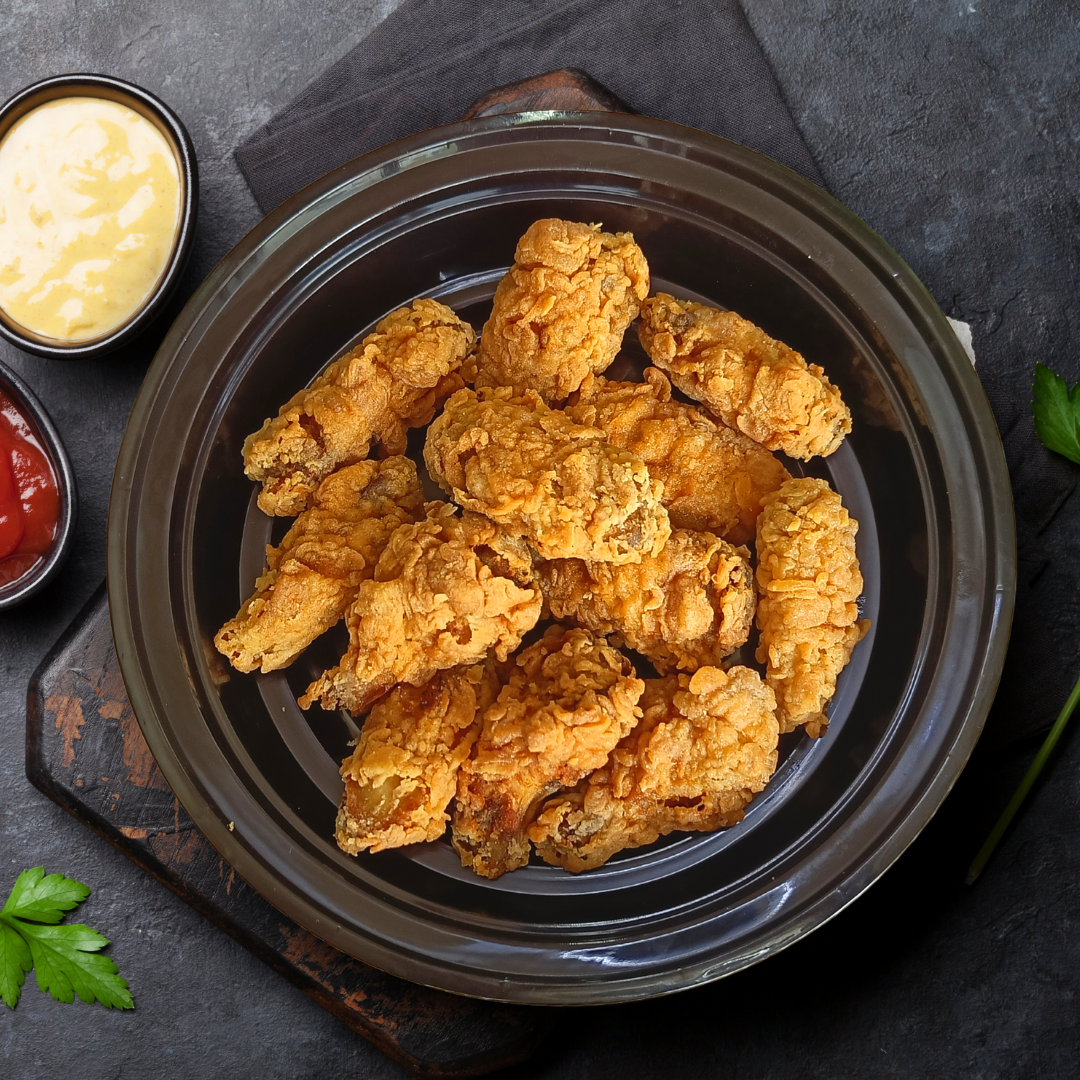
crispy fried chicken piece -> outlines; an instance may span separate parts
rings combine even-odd
[[[342,468],[323,480],[312,496],[310,509],[301,514],[277,547],[266,546],[267,567],[255,583],[255,593],[214,638],[215,645],[238,671],[249,672],[259,667],[264,673],[285,667],[317,637],[336,623],[354,600],[361,581],[374,575],[375,566],[392,532],[401,524],[418,521],[423,515],[423,493],[413,461],[397,455],[381,462],[366,461]]]
[[[510,536],[524,537],[543,558],[575,557],[619,563],[640,561],[641,556],[661,550],[670,532],[667,513],[661,504],[661,486],[652,481],[641,458],[610,445],[600,430],[575,423],[564,412],[546,407],[533,390],[514,398],[509,388],[487,388],[477,392],[467,389],[456,392],[429,428],[424,455],[429,473],[461,506],[487,515]]]
[[[644,303],[638,334],[653,363],[668,373],[676,386],[687,395],[702,402],[726,424],[771,450],[778,450],[802,460],[833,453],[851,429],[850,411],[819,365],[809,365],[800,354],[735,313],[692,302],[681,302],[662,292]]]
[[[527,833],[544,861],[576,873],[603,865],[615,852],[648,844],[673,831],[711,831],[737,823],[754,794],[761,791],[776,768],[778,735],[774,696],[754,670],[735,666],[726,673],[715,667],[701,667],[692,677],[684,674],[648,681],[640,703],[644,718],[617,746],[605,765],[572,791],[563,793],[548,801]]]
[[[525,833],[540,802],[562,787],[572,786],[603,763],[640,714],[635,707],[644,687],[627,658],[588,631],[552,626],[541,639],[521,653],[495,703],[487,709],[473,756],[461,766],[453,817],[453,844],[465,866],[490,879],[527,863],[530,847]]]
[[[812,738],[823,734],[828,723],[824,708],[835,692],[837,676],[849,660],[854,647],[869,629],[869,621],[858,621],[857,599],[864,587],[854,544],[858,526],[826,481],[810,477],[787,480],[778,491],[766,497],[758,524],[756,578],[760,599],[756,618],[761,635],[756,660],[767,665],[766,678],[777,699],[781,733],[802,725]]]
[[[624,565],[588,563],[578,559],[538,562],[535,576],[553,616],[604,634],[615,634],[614,644],[623,644],[645,655],[662,672],[677,668],[692,671],[703,665],[716,665],[747,640],[754,616],[755,598],[748,549],[731,546],[710,533],[675,530],[660,554],[644,557],[640,563]]]
[[[659,370],[647,368],[644,383],[619,382],[589,375],[565,411],[579,423],[600,428],[612,445],[639,456],[647,466],[650,476],[663,483],[663,500],[673,528],[712,531],[736,546],[752,541],[762,496],[778,488],[789,474],[777,458],[753,440],[709,418],[702,410],[671,400],[671,383]]]
[[[598,226],[546,218],[531,225],[517,244],[514,264],[497,287],[492,314],[483,329],[477,360],[477,385],[512,386],[519,392],[532,387],[548,405],[561,401],[578,388],[588,372],[599,373],[609,366],[619,349],[625,330],[638,313],[640,303],[649,293],[649,271],[644,255],[629,233],[608,234]]]
[[[335,828],[339,848],[352,855],[369,848],[373,852],[438,838],[445,830],[448,806],[455,793],[459,766],[467,759],[480,731],[480,715],[494,700],[500,686],[494,662],[440,672],[420,686],[400,685],[372,708],[364,724],[355,751],[343,763],[341,772],[346,784]]]
[[[354,604],[345,615],[351,643],[339,665],[314,681],[300,699],[302,709],[317,701],[326,709],[342,708],[360,714],[397,683],[423,684],[438,671],[482,660],[492,649],[501,661],[520,644],[521,638],[538,620],[542,603],[538,589],[520,587],[518,583],[493,571],[470,542],[475,536],[449,504],[431,503],[425,521],[400,527],[393,533],[375,569],[374,580],[361,582]]]
[[[263,483],[258,506],[269,515],[290,516],[300,513],[320,481],[340,465],[365,459],[373,442],[380,443],[385,454],[403,454],[408,428],[428,424],[440,402],[465,384],[459,369],[476,348],[475,331],[444,305],[430,299],[419,299],[385,317],[357,348],[332,363],[310,386],[300,391],[244,443],[245,475]]]

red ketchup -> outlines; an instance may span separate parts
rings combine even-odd
[[[57,480],[47,456],[26,420],[10,398],[0,390],[0,588],[15,582],[33,570],[50,550],[57,531],[60,503]]]

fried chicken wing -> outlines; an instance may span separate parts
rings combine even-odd
[[[423,515],[423,494],[413,461],[397,455],[381,461],[366,461],[342,468],[322,481],[311,498],[311,508],[301,514],[278,546],[266,548],[267,567],[255,583],[255,593],[214,637],[215,645],[237,670],[247,672],[258,668],[266,673],[286,666],[317,637],[336,623],[355,599],[361,581],[374,575],[375,566],[392,532],[401,524],[418,521]]]
[[[858,621],[857,599],[864,587],[854,540],[859,526],[824,479],[799,478],[786,481],[778,491],[766,497],[758,524],[756,577],[760,599],[756,618],[761,635],[756,660],[767,665],[766,679],[776,696],[782,733],[802,725],[813,738],[823,734],[828,723],[824,708],[835,692],[837,676],[849,660],[854,647],[869,629],[869,621]]]
[[[754,794],[761,791],[776,768],[778,735],[774,696],[754,670],[735,666],[726,673],[715,667],[701,667],[692,677],[684,674],[648,681],[640,703],[644,718],[616,747],[606,764],[573,791],[560,794],[546,803],[528,833],[542,859],[575,873],[600,866],[618,851],[646,845],[673,831],[711,831],[737,823]]]
[[[405,452],[407,429],[428,423],[440,402],[465,384],[459,370],[476,349],[475,331],[442,303],[421,298],[385,317],[360,345],[330,365],[310,386],[300,391],[244,443],[245,475],[263,483],[258,506],[269,515],[291,516],[300,513],[321,480],[340,465],[366,459],[372,442],[379,442],[387,455]]]
[[[547,404],[559,402],[576,389],[589,372],[599,373],[609,366],[619,349],[625,330],[638,313],[640,303],[649,293],[649,270],[643,254],[630,233],[606,234],[599,226],[545,218],[534,223],[518,241],[514,264],[497,287],[492,314],[483,329],[477,359],[477,385],[497,385],[535,389]]]
[[[354,752],[341,765],[345,788],[337,819],[336,839],[342,850],[352,855],[367,849],[375,852],[441,837],[449,817],[447,808],[455,793],[459,767],[468,757],[480,730],[480,717],[496,696],[499,685],[494,663],[490,662],[439,672],[421,686],[400,685],[370,710]]]
[[[753,440],[724,425],[716,423],[700,410],[672,400],[670,381],[656,368],[647,368],[644,383],[619,382],[592,376],[586,378],[579,392],[572,396],[566,411],[577,422],[602,429],[611,444],[636,455],[644,461],[651,477],[663,483],[662,501],[667,510],[673,528],[711,531],[736,545],[752,541],[762,496],[778,488],[789,474],[777,458]]]
[[[604,634],[615,634],[614,641],[641,652],[662,672],[677,668],[692,671],[703,665],[716,665],[746,641],[753,621],[755,604],[753,577],[746,548],[735,548],[709,533],[674,530],[660,554],[643,557],[640,563],[623,565],[588,563],[577,559],[540,562],[536,567],[536,579],[553,616]]]
[[[495,878],[529,861],[529,845],[525,832],[540,801],[561,788],[573,785],[604,763],[619,740],[629,732],[639,715],[636,705],[645,684],[636,677],[628,659],[588,631],[552,626],[542,639],[522,652],[493,705],[484,714],[482,730],[471,758],[461,766],[453,816],[453,844],[465,865],[487,878]]]
[[[680,390],[704,404],[730,427],[735,428],[770,450],[778,450],[802,460],[833,453],[851,429],[850,411],[819,365],[809,365],[801,355],[739,315],[691,302],[681,302],[662,292],[643,303],[639,336],[653,363],[665,371]]]
[[[375,570],[374,579],[360,584],[355,602],[346,615],[351,645],[339,665],[314,681],[299,701],[304,709],[318,700],[325,709],[344,708],[360,714],[398,682],[420,686],[440,670],[481,661],[491,649],[503,661],[538,620],[542,602],[538,589],[520,587],[514,580],[494,572],[471,543],[474,535],[449,504],[432,503],[425,521],[399,527],[391,536]]]
[[[510,536],[524,537],[543,558],[581,557],[596,561],[636,562],[645,554],[660,551],[670,532],[667,512],[661,503],[662,492],[638,456],[610,445],[599,429],[577,424],[562,411],[548,408],[532,390],[514,398],[508,388],[457,391],[428,430],[424,455],[429,473],[463,507],[487,515]]]

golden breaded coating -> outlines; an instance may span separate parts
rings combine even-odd
[[[571,786],[604,763],[617,742],[629,732],[640,713],[635,708],[644,686],[627,658],[588,631],[552,626],[542,639],[522,652],[493,705],[484,714],[482,731],[470,759],[461,766],[453,817],[453,844],[464,865],[491,879],[528,862],[530,847],[525,833],[540,802],[562,787]]]
[[[636,455],[644,461],[652,478],[663,483],[663,501],[673,528],[713,532],[737,546],[752,541],[761,498],[778,487],[790,475],[777,458],[753,440],[707,417],[702,410],[671,400],[671,383],[658,369],[647,368],[644,383],[619,382],[589,375],[566,410],[577,422],[602,429],[611,444]]]
[[[454,394],[428,430],[424,456],[429,473],[462,507],[485,514],[512,536],[524,537],[543,558],[576,558],[619,563],[638,561],[642,556],[661,549],[670,532],[667,512],[661,504],[662,492],[639,457],[610,445],[600,430],[575,423],[565,412],[548,408],[532,390],[513,398],[509,388],[488,388],[475,392],[466,388]]]
[[[649,270],[643,254],[630,233],[606,234],[599,226],[545,218],[534,223],[518,241],[514,264],[497,287],[491,316],[483,328],[477,359],[477,386],[513,386],[518,392],[531,388],[549,405],[563,400],[578,387],[589,372],[598,373],[607,368],[619,350],[625,330],[638,313],[640,303],[649,293]]]
[[[675,386],[692,398],[702,402],[728,426],[735,428],[763,446],[802,460],[832,454],[851,430],[851,416],[836,387],[831,384],[820,366],[810,364],[798,353],[737,314],[691,302],[680,302],[663,292],[643,303],[638,334],[653,363],[669,374]]]
[[[533,554],[526,541],[521,536],[513,536],[485,515],[466,510],[461,515],[457,533],[469,546],[475,549],[482,562],[490,568],[496,575],[510,578],[523,587],[533,586],[535,582],[534,559]]]
[[[599,633],[615,635],[613,642],[639,651],[662,672],[677,668],[692,671],[704,665],[716,665],[746,641],[754,618],[755,598],[747,548],[735,548],[710,533],[675,530],[660,554],[644,557],[640,563],[624,565],[585,562],[579,559],[538,562],[535,576],[553,617],[573,622]]]
[[[316,700],[326,709],[342,708],[360,714],[397,683],[423,684],[440,670],[478,662],[492,650],[503,661],[538,620],[542,602],[538,589],[520,587],[514,580],[494,573],[469,542],[470,535],[451,505],[432,502],[426,520],[396,529],[375,569],[374,580],[361,582],[355,602],[345,616],[350,635],[350,647],[338,666],[311,683],[299,704],[306,709]]]
[[[266,548],[267,567],[255,583],[255,593],[214,638],[215,645],[237,670],[247,672],[259,668],[265,673],[285,667],[316,638],[335,624],[354,600],[361,581],[373,577],[375,566],[392,532],[402,524],[418,521],[423,515],[423,493],[413,461],[397,455],[381,462],[366,461],[342,468],[322,481],[311,498],[311,508],[301,514],[278,546]]]
[[[574,791],[561,793],[546,804],[527,833],[543,860],[575,873],[601,866],[618,851],[643,846],[673,831],[711,831],[737,823],[754,794],[761,791],[776,768],[778,735],[773,693],[753,670],[735,666],[726,673],[715,667],[701,667],[693,676],[681,675],[648,681],[640,703],[644,718],[618,745],[605,765]]]
[[[387,455],[404,453],[408,428],[428,424],[440,402],[465,384],[459,370],[476,349],[476,333],[449,308],[431,299],[419,299],[385,317],[358,347],[331,364],[310,386],[300,391],[244,443],[245,475],[263,483],[258,506],[269,515],[290,516],[299,514],[322,479],[339,466],[366,458],[372,443],[378,441]]]
[[[365,722],[355,750],[341,765],[345,789],[336,824],[336,838],[340,848],[351,855],[370,848],[373,852],[439,838],[449,819],[447,808],[455,793],[459,766],[467,759],[480,730],[480,715],[494,699],[500,687],[493,662],[439,672],[421,686],[400,685],[372,708]]]
[[[856,601],[864,588],[854,541],[858,528],[826,481],[812,478],[790,479],[765,500],[758,524],[756,577],[760,599],[756,618],[761,635],[756,660],[767,665],[766,680],[776,695],[781,732],[792,731],[801,724],[812,738],[823,734],[828,723],[824,708],[835,692],[837,676],[849,660],[854,647],[869,629],[869,621],[859,621]]]

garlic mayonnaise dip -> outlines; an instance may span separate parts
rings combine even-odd
[[[0,142],[0,306],[9,318],[37,335],[72,342],[98,338],[123,324],[142,304],[158,282],[169,261],[180,216],[181,189],[178,166],[171,147],[157,127],[132,109],[105,99],[72,96],[43,104],[20,119]]]

